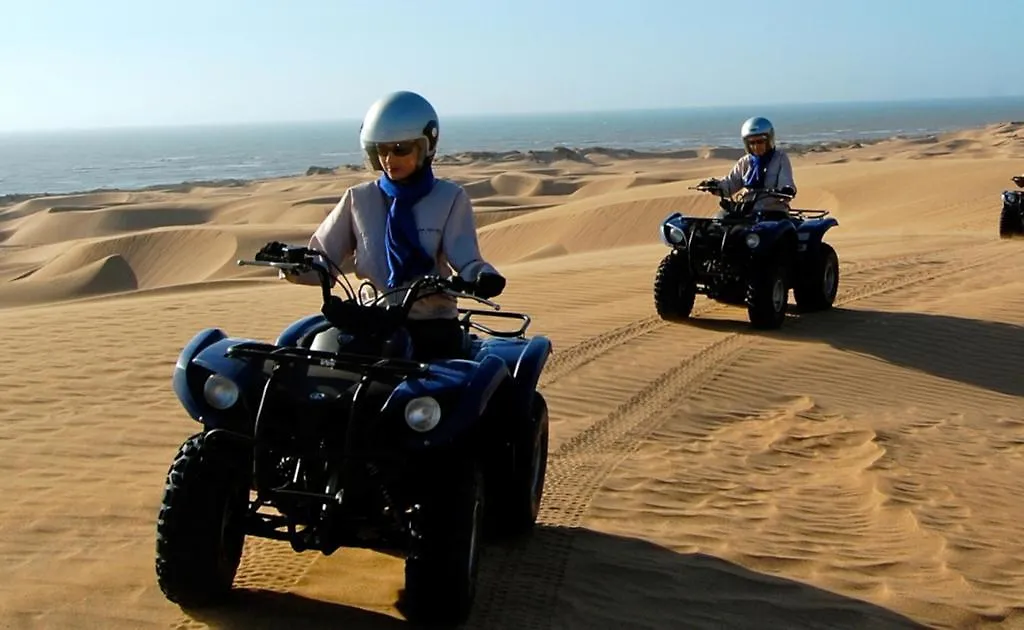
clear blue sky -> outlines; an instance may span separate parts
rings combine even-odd
[[[430,98],[442,114],[566,111],[1024,94],[1020,72],[1024,59],[1019,27],[1021,0],[555,0],[178,0],[160,3],[143,0],[0,0],[0,130],[360,118],[373,99],[393,89],[413,89]]]

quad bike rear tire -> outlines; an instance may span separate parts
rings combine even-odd
[[[167,473],[164,493],[157,521],[155,566],[158,584],[167,599],[184,607],[201,607],[219,604],[229,596],[242,554],[245,536],[245,521],[249,498],[249,487],[246,463],[239,450],[216,440],[206,433],[199,433],[188,438],[180,447]]]
[[[689,271],[686,255],[673,250],[662,259],[656,271],[654,282],[654,300],[657,313],[663,320],[683,320],[689,318],[694,305],[696,294],[696,285]]]
[[[461,624],[468,618],[476,593],[484,526],[485,494],[483,469],[476,461],[452,463],[443,473],[437,474],[421,505],[418,527],[419,537],[405,562],[405,588],[402,598],[402,606],[408,618],[415,623],[440,624]]]
[[[999,234],[1000,238],[1007,239],[1019,236],[1024,236],[1024,217],[1019,209],[1004,205],[1001,213],[999,225]]]
[[[826,310],[832,307],[838,292],[840,274],[838,257],[833,247],[826,243],[821,243],[816,254],[803,265],[793,291],[796,304],[802,312],[809,312]]]
[[[544,489],[548,454],[549,432],[549,415],[546,400],[540,392],[534,391],[530,410],[530,416],[525,423],[527,430],[517,434],[512,445],[511,469],[495,469],[491,481],[494,485],[489,487],[488,496],[494,499],[488,503],[487,516],[489,533],[498,538],[518,537],[526,534],[534,528],[538,517]]]
[[[749,283],[746,298],[749,320],[752,326],[757,329],[777,329],[781,327],[785,319],[788,306],[787,266],[777,259],[764,262],[762,266],[755,270]]]

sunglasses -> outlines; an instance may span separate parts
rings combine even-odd
[[[379,143],[375,145],[375,150],[380,157],[384,157],[390,154],[400,157],[405,157],[411,155],[416,149],[416,142],[398,142],[396,143]]]

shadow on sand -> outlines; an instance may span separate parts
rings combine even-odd
[[[947,315],[909,312],[896,312],[835,308],[828,311],[790,317],[781,329],[774,331],[759,331],[751,328],[745,317],[745,311],[737,310],[737,317],[726,320],[694,318],[679,324],[731,333],[759,335],[779,339],[816,341],[825,342],[840,350],[867,354],[900,366],[917,370],[939,377],[1013,396],[1024,396],[1024,369],[1021,365],[1021,358],[1024,354],[1024,326],[1001,322],[965,318]]]
[[[710,556],[678,553],[646,541],[587,530],[539,526],[531,540],[490,553],[492,578],[517,565],[531,568],[515,578],[505,578],[500,588],[507,589],[501,611],[490,611],[503,628],[571,628],[590,629],[632,627],[655,628],[831,628],[926,628],[918,623],[881,607],[790,580],[761,574]],[[336,603],[319,601],[295,594],[255,590],[238,590],[232,603],[214,610],[187,611],[194,619],[224,630],[286,628],[290,630],[311,629],[382,630],[420,627],[400,619]],[[549,553],[552,540],[559,546],[569,541],[573,549],[562,577],[564,555]],[[499,587],[482,578],[476,606],[488,599],[488,589]],[[515,565],[501,566],[511,557],[517,558]],[[475,630],[484,630],[491,626],[468,624]]]

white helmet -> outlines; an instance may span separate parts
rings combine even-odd
[[[375,102],[368,110],[360,127],[360,143],[372,169],[376,171],[383,170],[376,149],[377,143],[417,142],[421,146],[419,167],[430,162],[435,155],[439,133],[439,123],[436,111],[428,101],[418,94],[408,91],[398,91],[386,95]]]
[[[775,131],[771,122],[767,119],[763,117],[752,117],[745,121],[741,128],[741,137],[748,154],[750,151],[750,147],[748,143],[748,139],[753,136],[766,136],[767,140],[768,150],[775,149]]]

